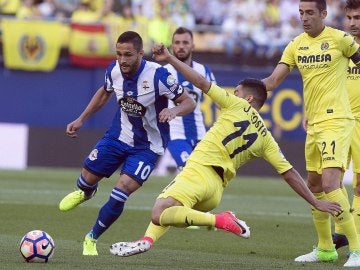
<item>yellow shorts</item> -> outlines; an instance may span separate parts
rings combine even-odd
[[[319,174],[321,174],[323,169],[332,167],[345,169],[347,165],[348,155],[354,127],[356,121],[349,119],[332,119],[308,126],[305,147],[305,151],[306,167],[307,171],[315,171]]]
[[[182,203],[184,206],[204,212],[211,211],[219,205],[223,192],[222,180],[211,166],[205,166],[195,162],[187,161],[186,165],[180,173],[176,177],[162,192],[157,198],[163,198],[172,197]]]
[[[352,163],[352,167],[354,175],[353,180],[353,187],[354,189],[357,185],[357,178],[355,174],[356,174],[360,173],[360,119],[356,119],[355,122],[355,126],[352,137],[348,159],[349,163],[351,159]]]

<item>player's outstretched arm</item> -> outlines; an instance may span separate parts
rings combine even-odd
[[[324,200],[318,200],[309,189],[305,183],[305,182],[298,172],[293,168],[282,174],[282,175],[285,181],[289,184],[292,189],[302,197],[309,203],[315,207],[316,209],[321,211],[326,212],[333,214],[337,212],[339,213],[342,211],[340,205],[337,203]]]
[[[262,79],[263,83],[265,84],[266,88],[267,91],[271,91],[278,87],[281,83],[286,77],[290,72],[290,71],[289,67],[285,64],[283,63],[279,63],[275,68],[273,72],[269,77]]]
[[[67,135],[72,138],[76,138],[77,136],[77,130],[79,130],[85,121],[85,120],[104,106],[111,96],[112,93],[106,92],[103,86],[97,90],[97,91],[92,98],[87,106],[77,119],[67,125],[66,132]]]
[[[210,88],[211,84],[211,83],[207,81],[204,77],[189,66],[176,58],[177,57],[173,56],[163,44],[159,44],[154,46],[152,50],[153,54],[153,58],[157,61],[164,61],[171,64],[175,69],[179,72],[189,81],[194,85],[200,89],[205,93],[207,93]]]

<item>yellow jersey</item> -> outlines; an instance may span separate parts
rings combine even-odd
[[[350,103],[351,110],[355,118],[360,120],[360,68],[355,65],[351,60],[349,64],[347,71],[347,75],[346,86],[347,86]]]
[[[204,165],[221,167],[224,171],[223,176],[223,186],[226,186],[229,181],[235,176],[237,169],[251,160],[258,158],[263,158],[268,162],[281,174],[292,168],[291,164],[287,161],[281,152],[278,145],[266,127],[263,120],[259,114],[246,100],[229,93],[225,90],[214,84],[213,83],[207,95],[220,106],[221,110],[220,114],[217,120],[211,128],[197,145],[191,154],[188,160]]]
[[[325,27],[321,34],[314,38],[305,33],[301,34],[288,44],[284,51],[280,62],[289,66],[290,70],[295,66],[297,66],[302,77],[305,115],[310,124],[321,122],[329,119],[342,118],[346,118],[353,119],[350,107],[348,95],[346,88],[346,72],[349,62],[349,58],[356,53],[359,47],[352,36],[342,31],[329,27]]]

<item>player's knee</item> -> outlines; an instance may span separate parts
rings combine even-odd
[[[152,223],[154,223],[156,225],[160,225],[160,217],[163,211],[157,208],[153,208],[151,217]]]

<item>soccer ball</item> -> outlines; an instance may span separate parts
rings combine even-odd
[[[41,230],[34,230],[25,234],[21,240],[20,245],[20,252],[26,262],[42,262],[46,263],[53,255],[55,246],[52,237],[47,233]]]

